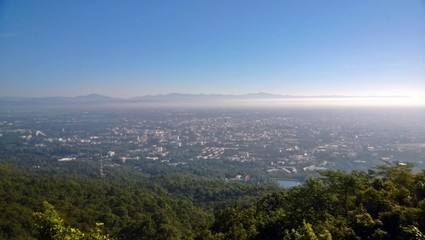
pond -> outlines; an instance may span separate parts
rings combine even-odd
[[[289,188],[301,185],[302,183],[296,180],[284,179],[277,179],[277,183],[278,183],[280,187],[287,188]]]

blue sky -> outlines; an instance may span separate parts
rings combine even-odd
[[[100,1],[72,0],[50,1],[2,0],[0,4],[0,96],[74,96],[96,93],[117,97],[129,97],[176,92],[238,94],[261,92],[295,95],[390,95],[425,96],[425,0],[354,0],[340,1],[299,0],[259,1],[242,0],[168,1]]]

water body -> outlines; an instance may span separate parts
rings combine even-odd
[[[278,179],[277,182],[278,183],[280,187],[287,188],[289,188],[297,186],[302,185],[302,183],[296,180],[280,179]]]

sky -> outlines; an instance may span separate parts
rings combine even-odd
[[[235,0],[110,1],[64,0],[56,1],[0,0],[0,97],[23,97],[76,96],[94,93],[123,98],[170,93],[239,94],[262,92],[289,95],[409,96],[425,98],[425,0],[271,0],[267,1]]]

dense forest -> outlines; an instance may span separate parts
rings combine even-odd
[[[412,165],[398,164],[380,166],[367,172],[323,171],[319,176],[310,178],[302,185],[288,189],[283,189],[271,184],[227,180],[177,172],[173,173],[150,175],[142,174],[132,169],[110,169],[106,178],[100,178],[87,172],[63,171],[53,168],[48,171],[43,171],[27,169],[3,162],[0,166],[0,239],[425,239],[425,172],[411,173]],[[68,169],[82,168],[96,170],[90,165],[74,166]]]

